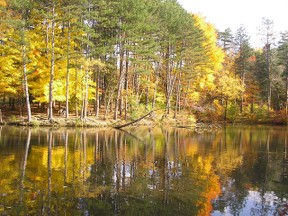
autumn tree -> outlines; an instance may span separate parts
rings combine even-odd
[[[16,95],[18,90],[19,82],[19,76],[16,72],[13,57],[18,53],[19,53],[15,47],[14,43],[12,39],[15,35],[17,35],[16,31],[13,27],[8,21],[11,19],[13,11],[9,5],[8,6],[6,1],[0,1],[0,14],[1,18],[0,25],[0,38],[1,36],[0,43],[0,87],[2,91],[3,95],[3,101],[5,102],[7,95]]]
[[[18,52],[14,52],[14,67],[18,67],[22,69],[22,76],[21,80],[26,103],[27,115],[28,124],[30,124],[32,116],[30,104],[30,99],[28,83],[28,76],[35,68],[35,53],[34,55],[35,44],[33,44],[33,40],[35,39],[35,35],[32,31],[34,27],[33,19],[31,17],[31,12],[34,6],[34,2],[29,0],[23,1],[17,1],[9,2],[9,6],[13,11],[11,14],[12,17],[8,18],[8,22],[14,29],[16,34],[13,39],[14,45],[12,45]]]

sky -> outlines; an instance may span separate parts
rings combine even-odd
[[[262,46],[261,37],[259,29],[262,24],[262,18],[265,17],[274,22],[274,30],[279,33],[280,32],[288,31],[288,0],[178,0],[179,3],[189,12],[200,14],[205,17],[207,21],[215,26],[218,30],[222,31],[227,28],[231,28],[234,34],[236,29],[243,25],[245,28],[247,33],[251,38],[251,43],[253,46],[260,47]]]

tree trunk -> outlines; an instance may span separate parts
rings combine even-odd
[[[243,111],[244,96],[244,92],[241,92],[241,96],[240,109],[240,113],[244,112]],[[243,71],[243,73],[241,75],[241,81],[243,87],[245,84],[245,71]]]
[[[66,103],[65,107],[66,105],[66,111],[65,116],[68,120],[69,116],[69,78],[70,80],[69,75],[70,59],[70,42],[71,38],[70,25],[70,20],[68,20],[68,28],[67,49],[67,60],[66,77]]]
[[[134,74],[133,83],[135,84],[133,84],[135,91],[136,99],[137,103],[138,103],[140,95],[140,83],[139,79],[140,80],[139,76],[141,75],[138,74]]]
[[[166,113],[169,114],[170,108],[170,96],[169,94],[171,86],[171,81],[170,64],[170,46],[169,44],[167,48],[166,59],[166,90],[165,88],[166,92]]]
[[[154,111],[153,110],[143,116],[133,121],[122,125],[114,126],[114,128],[119,129],[124,128],[122,127],[126,127],[139,121],[153,113]]]
[[[271,86],[271,82],[270,67],[270,45],[267,40],[266,46],[265,44],[266,54],[266,63],[267,67],[268,79],[268,92],[267,99],[268,107],[268,111],[270,111],[271,107],[271,95],[272,91]]]
[[[180,72],[179,73],[179,77],[176,78],[177,83],[176,90],[176,94],[175,107],[174,118],[177,118],[177,113],[179,112],[180,114],[180,110],[181,108],[180,109],[181,94],[180,96],[181,92],[181,84],[182,68],[182,58],[179,62],[179,67],[178,67]]]
[[[188,106],[188,97],[189,87],[191,82],[192,81],[188,80],[188,83],[186,88],[184,89],[186,89],[184,95],[184,106],[187,110]]]
[[[176,94],[175,107],[174,114],[174,118],[178,118],[177,117],[178,112],[180,112],[180,84],[181,86],[180,82],[180,78],[177,79]],[[181,74],[180,75],[181,77]]]
[[[252,99],[250,107],[250,113],[254,113],[254,96],[252,96]]]
[[[128,56],[129,58],[129,53],[127,49],[126,51],[126,62],[125,66],[126,64],[125,71],[125,88],[124,86],[125,90],[125,106],[124,104],[125,112],[125,120],[127,120],[128,106],[128,83],[129,85],[128,80],[129,65]]]
[[[271,100],[272,92],[271,83],[269,79],[268,90],[268,111],[272,110],[271,109]]]
[[[228,105],[228,100],[226,97],[225,102],[225,106],[224,119],[225,123],[227,121],[227,117]]]
[[[118,113],[120,100],[122,87],[123,79],[124,75],[123,77],[123,68],[124,54],[123,45],[121,42],[120,47],[120,53],[119,70],[119,75],[118,86],[116,98],[115,105],[114,116],[114,120],[117,120],[118,118]]]
[[[27,59],[26,52],[26,45],[23,46],[23,52],[22,50],[23,54],[23,84],[24,84],[23,88],[25,96],[26,102],[27,112],[27,116],[28,124],[32,123],[31,122],[32,117],[31,110],[29,94],[28,86],[27,73],[27,61],[26,57]]]
[[[88,104],[88,92],[89,84],[88,86],[89,76],[89,72],[90,71],[86,70],[85,79],[85,89],[83,101],[82,115],[82,119],[86,119],[87,118]]]
[[[49,90],[49,96],[48,113],[48,120],[51,121],[52,121],[53,117],[53,88],[54,76],[55,58],[54,54],[55,40],[55,4],[53,1],[52,6],[52,17],[51,34],[51,46],[52,44],[51,53],[51,64],[50,73]]]
[[[174,85],[176,78],[175,74],[173,77],[172,72],[172,66],[170,62],[170,43],[167,47],[166,55],[165,59],[166,57],[166,81],[165,79],[166,83],[165,93],[166,99],[166,114],[168,114],[170,113],[171,101],[171,97],[173,90]]]
[[[74,96],[75,94],[75,112],[77,118],[79,116],[78,101],[77,94],[78,90],[77,86],[78,88],[78,69],[76,66],[75,77],[75,84],[74,86],[75,92]],[[76,62],[78,65],[77,59]]]
[[[155,71],[155,83],[154,92],[152,105],[152,109],[154,109],[156,104],[157,92],[158,85],[159,79],[159,73],[158,69],[159,69],[158,67]]]
[[[100,71],[99,66],[96,71],[96,87],[95,102],[95,112],[96,118],[99,117],[100,102],[99,93],[100,78],[99,77],[99,69]]]

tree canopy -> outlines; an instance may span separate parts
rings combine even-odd
[[[3,103],[9,98],[9,105],[15,109],[15,101],[20,101],[21,110],[28,110],[28,121],[31,121],[30,103],[38,103],[40,107],[48,109],[48,118],[52,121],[56,111],[65,106],[65,116],[69,119],[69,112],[85,120],[89,112],[99,118],[100,108],[102,116],[112,115],[115,120],[119,118],[132,119],[153,109],[164,108],[167,117],[173,111],[175,119],[181,113],[196,113],[197,117],[213,113],[214,119],[233,118],[227,116],[227,112],[239,107],[239,113],[245,113],[248,107],[253,114],[255,106],[264,108],[263,104],[268,106],[268,111],[280,110],[287,106],[287,89],[282,75],[286,74],[284,55],[285,51],[285,40],[284,35],[278,50],[273,48],[269,40],[261,50],[255,50],[250,46],[249,37],[242,25],[234,35],[229,29],[219,33],[212,24],[206,22],[204,17],[189,13],[175,0],[103,0],[99,1],[89,0],[82,1],[70,0],[61,1],[57,0],[38,1],[34,0],[17,1],[13,0],[1,0],[0,5],[1,20],[0,25],[0,84]],[[271,23],[266,20],[264,26],[270,31]],[[26,98],[25,106],[22,98]]]

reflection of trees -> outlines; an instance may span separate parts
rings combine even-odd
[[[254,127],[247,127],[239,129],[239,128],[228,127],[219,145],[220,147],[218,162],[216,166],[223,183],[222,190],[222,195],[214,203],[214,208],[222,212],[227,209],[234,215],[239,215],[246,206],[248,196],[251,200],[251,194],[253,191],[257,193],[258,200],[254,202],[249,211],[261,213],[263,215],[273,214],[273,201],[267,201],[267,196],[277,197],[281,197],[283,193],[283,189],[288,190],[282,187],[279,180],[281,169],[283,150],[283,145],[285,142],[285,136],[283,136],[283,131],[278,130],[282,128]]]
[[[47,162],[48,174],[48,178],[47,183],[48,181],[47,188],[48,193],[47,198],[47,214],[50,215],[53,213],[53,208],[51,202],[52,202],[51,199],[52,181],[52,149],[54,138],[53,140],[53,135],[51,130],[49,130],[48,135],[48,157]],[[45,213],[45,209],[44,207],[44,211]]]
[[[17,129],[13,130],[9,137],[2,133],[1,151],[8,155],[4,158],[0,156],[0,161],[5,167],[0,171],[1,183],[6,190],[8,184],[11,191],[16,192],[16,187],[6,182],[15,182],[20,173],[19,166],[20,161],[26,160],[23,196],[23,204],[27,209],[26,213],[20,210],[19,214],[58,214],[63,211],[67,214],[92,214],[96,212],[100,215],[116,214],[120,215],[131,214],[137,215],[140,211],[144,215],[207,215],[212,209],[210,200],[216,197],[219,192],[219,179],[215,174],[212,164],[214,160],[213,155],[202,152],[203,148],[196,138],[189,131],[182,129],[138,129],[129,131],[141,140],[137,140],[129,134],[114,130],[70,129],[51,130],[45,129],[31,129],[31,143],[29,149],[29,157],[25,156],[27,151],[27,146],[20,148],[19,144],[28,134],[22,131],[21,137]],[[20,194],[15,193],[4,198],[0,196],[1,202],[13,207],[15,199],[20,198]],[[10,165],[14,166],[12,175],[2,175]],[[13,143],[13,148],[5,143]],[[13,214],[10,210],[3,214]],[[1,188],[1,193],[7,193]]]

